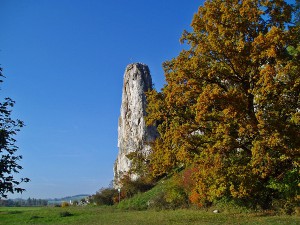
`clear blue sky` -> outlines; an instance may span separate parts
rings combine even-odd
[[[31,178],[30,184],[22,185],[28,190],[21,196],[25,198],[32,197],[37,198],[60,197],[78,194],[92,194],[102,187],[108,186],[113,177],[113,165],[117,155],[117,130],[122,91],[123,76],[126,65],[133,62],[142,62],[149,65],[155,87],[159,90],[165,82],[161,63],[176,56],[184,48],[178,41],[184,29],[189,29],[193,15],[204,1],[190,0],[186,1],[178,0],[23,0],[0,0],[0,63],[6,78],[1,88],[0,95],[1,99],[8,96],[16,101],[12,117],[22,119],[26,125],[16,137],[20,153],[24,158],[20,163],[24,168],[19,175]],[[13,199],[21,195],[8,195]]]

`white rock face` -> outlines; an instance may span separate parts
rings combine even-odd
[[[145,125],[146,105],[146,99],[145,92],[152,89],[152,81],[149,69],[147,65],[140,63],[135,63],[127,66],[125,71],[120,114],[118,128],[118,144],[119,152],[115,163],[114,172],[115,187],[118,187],[118,182],[119,178],[130,170],[131,166],[131,161],[126,157],[129,153],[138,151],[144,154],[148,154],[151,150],[149,145],[147,143],[155,139],[157,135],[156,127],[148,127]],[[136,179],[137,175],[131,173],[131,179]]]

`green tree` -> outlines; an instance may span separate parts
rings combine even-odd
[[[160,136],[153,144],[153,151],[150,155],[150,170],[154,176],[161,176],[188,167],[193,168],[194,186],[191,191],[190,198],[194,203],[203,204],[226,196],[254,203],[267,207],[272,198],[296,198],[299,180],[300,120],[300,83],[299,28],[292,23],[292,6],[281,0],[211,0],[205,2],[194,16],[191,26],[194,29],[190,32],[185,31],[181,40],[189,44],[190,48],[181,52],[179,56],[163,65],[167,83],[160,93],[154,90],[148,93],[148,114],[147,121],[149,125],[157,124]],[[287,48],[295,50],[292,54]]]
[[[16,155],[18,148],[15,144],[16,140],[15,141],[14,137],[17,133],[24,125],[23,121],[17,120],[13,120],[11,117],[11,109],[15,103],[12,99],[6,98],[0,105],[0,198],[6,198],[8,192],[13,193],[15,192],[19,193],[24,191],[24,189],[19,187],[19,184],[23,182],[27,182],[30,180],[27,178],[22,178],[18,180],[14,178],[14,174],[19,172],[22,168],[17,162],[22,159],[22,155]],[[0,68],[0,83],[3,82],[2,68]]]

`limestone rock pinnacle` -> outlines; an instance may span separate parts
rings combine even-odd
[[[146,109],[146,99],[145,92],[152,89],[152,80],[148,66],[141,63],[128,64],[125,71],[122,95],[122,100],[118,128],[118,145],[119,151],[114,168],[114,179],[116,188],[119,179],[131,169],[131,160],[127,158],[127,155],[132,152],[139,152],[147,155],[151,149],[147,143],[155,139],[157,134],[156,127],[147,127],[145,123]],[[136,179],[137,175],[131,173],[131,179]]]

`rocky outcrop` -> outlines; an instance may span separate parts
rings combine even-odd
[[[118,128],[118,145],[119,151],[114,168],[114,176],[115,186],[118,187],[118,180],[131,169],[131,160],[126,156],[130,153],[135,152],[139,152],[147,155],[151,149],[148,143],[156,138],[157,132],[155,127],[151,127],[145,125],[146,107],[146,99],[145,92],[152,89],[152,80],[148,66],[141,63],[135,63],[127,66],[125,71],[122,96],[122,100]],[[131,174],[131,179],[136,179],[138,175],[136,174]]]

